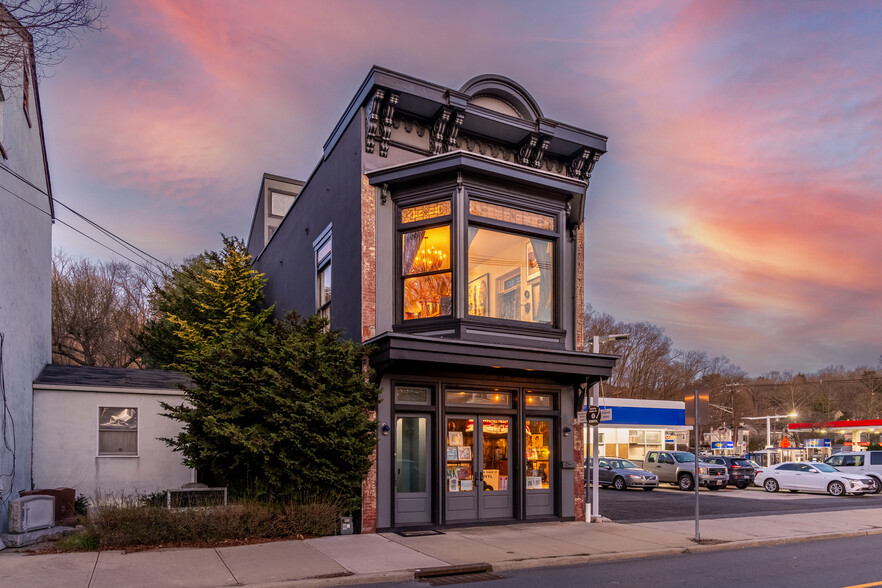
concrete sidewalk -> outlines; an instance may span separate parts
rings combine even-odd
[[[29,585],[84,588],[156,587],[287,586],[333,586],[411,580],[415,569],[488,562],[494,571],[581,563],[763,545],[811,539],[874,534],[882,534],[882,514],[879,509],[856,510],[703,520],[700,524],[702,544],[694,543],[695,526],[692,520],[633,524],[566,522],[537,523],[451,529],[436,535],[404,537],[394,533],[342,536],[231,547],[196,549],[170,549],[125,553],[118,551],[60,554],[30,555],[22,549],[0,551],[0,586],[16,587]]]

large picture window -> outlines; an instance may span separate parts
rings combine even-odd
[[[500,228],[470,226],[468,233],[468,315],[480,316],[535,323],[552,324],[554,319],[554,243],[551,239],[506,231]],[[552,217],[517,210],[506,207],[473,202],[469,204],[472,215],[548,230],[554,226]]]

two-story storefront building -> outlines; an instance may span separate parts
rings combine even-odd
[[[546,118],[531,95],[517,83],[499,76],[476,76],[457,91],[374,66],[324,145],[323,159],[304,183],[267,174],[262,182],[249,240],[255,268],[267,276],[266,299],[280,312],[321,313],[348,336],[371,344],[370,363],[382,388],[375,469],[364,482],[361,532],[493,521],[568,520],[583,518],[582,440],[573,420],[586,386],[610,376],[616,357],[582,352],[585,201],[591,172],[606,148],[606,137]]]

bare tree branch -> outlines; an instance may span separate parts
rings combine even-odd
[[[35,76],[44,77],[49,69],[63,61],[65,52],[71,48],[84,32],[102,30],[104,26],[102,21],[107,9],[100,0],[2,0],[0,14],[0,83],[7,87],[19,87],[26,83],[22,77],[27,75],[25,66],[32,58],[36,68]]]

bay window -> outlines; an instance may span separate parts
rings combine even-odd
[[[555,259],[558,236],[555,216],[476,199],[469,196],[467,202],[468,216],[455,223],[451,200],[405,207],[399,210],[399,234],[404,321],[435,317],[484,318],[554,326],[556,321],[555,288]],[[453,272],[465,270],[465,279],[453,281]],[[453,300],[463,301],[462,308],[454,308]],[[454,288],[461,289],[456,297]],[[454,242],[462,248],[451,247]]]

